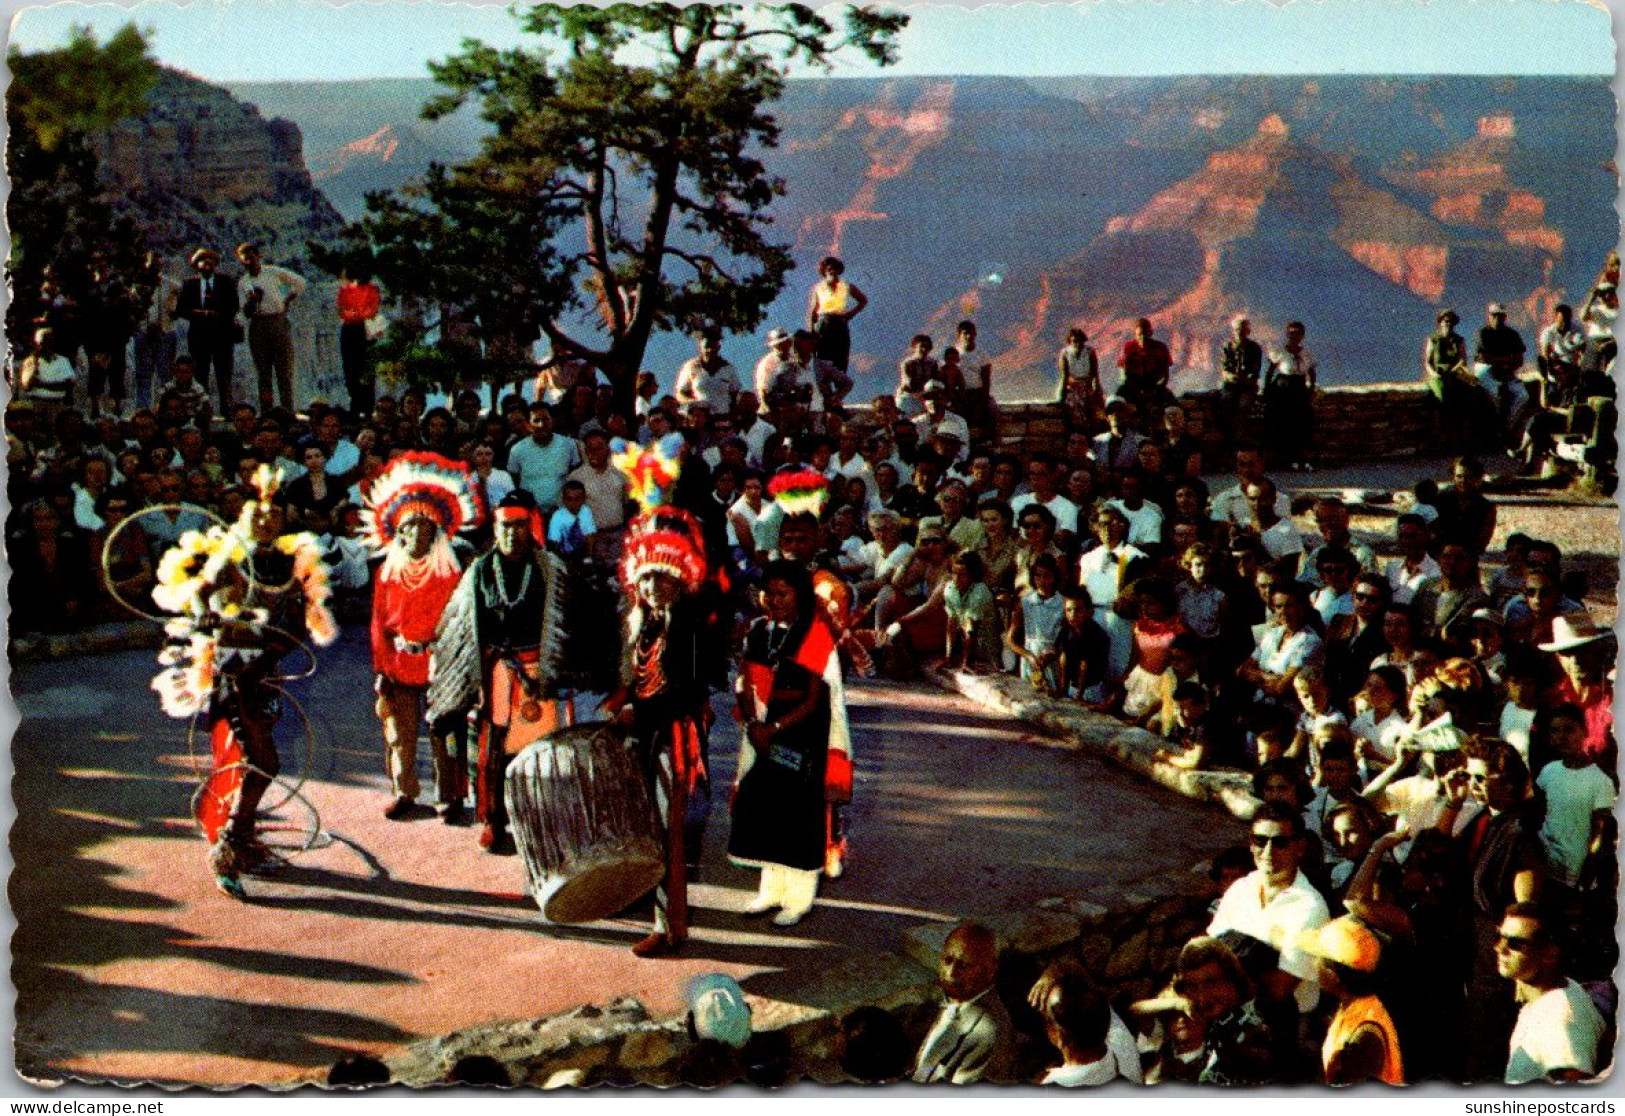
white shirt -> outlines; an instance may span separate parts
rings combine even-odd
[[[915,550],[910,544],[901,543],[888,555],[884,554],[879,541],[871,541],[860,547],[855,556],[862,565],[863,572],[859,574],[859,580],[890,580],[907,565]]]
[[[737,436],[742,437],[747,447],[747,463],[753,468],[761,469],[766,442],[778,431],[763,419],[758,418],[753,423],[749,430],[740,432]]]
[[[1015,496],[1011,502],[1011,508],[1018,521],[1022,509],[1031,504],[1039,504],[1051,512],[1056,520],[1056,532],[1077,532],[1077,506],[1066,497],[1058,493],[1047,503],[1040,502],[1031,493]]]
[[[1509,1084],[1521,1084],[1542,1079],[1552,1072],[1568,1069],[1579,1070],[1588,1075],[1595,1074],[1597,1049],[1604,1029],[1604,1021],[1590,997],[1582,987],[1570,978],[1562,988],[1550,990],[1521,1008],[1511,1039],[1505,1081]]]
[[[1424,555],[1422,562],[1413,569],[1406,566],[1406,560],[1402,557],[1390,558],[1384,570],[1391,587],[1393,600],[1397,604],[1409,604],[1422,583],[1430,579],[1442,577],[1442,572],[1436,560],[1428,555]]]
[[[1312,663],[1318,664],[1324,661],[1324,645],[1319,636],[1307,626],[1290,635],[1283,626],[1272,624],[1267,626],[1252,657],[1262,670],[1272,675],[1283,675]]]
[[[1509,700],[1502,709],[1499,721],[1498,734],[1499,738],[1513,745],[1527,764],[1529,753],[1531,733],[1537,710],[1524,710]]]
[[[1100,546],[1083,555],[1079,562],[1080,583],[1089,593],[1098,617],[1101,609],[1109,609],[1115,602],[1121,588],[1121,574],[1130,564],[1147,556],[1137,548],[1125,543],[1114,549]]]
[[[1319,999],[1316,960],[1295,945],[1299,933],[1316,929],[1329,921],[1328,909],[1324,899],[1299,870],[1291,884],[1266,903],[1264,897],[1265,873],[1256,870],[1230,886],[1222,897],[1207,930],[1208,935],[1217,936],[1227,931],[1236,931],[1274,946],[1279,952],[1278,969],[1299,979],[1295,998],[1301,1015],[1313,1011]]]
[[[1408,722],[1397,709],[1379,723],[1370,709],[1364,709],[1354,720],[1350,726],[1352,734],[1369,742],[1384,761],[1391,763],[1397,754],[1398,745],[1408,732]]]
[[[260,291],[262,296],[255,316],[280,315],[286,313],[288,301],[304,294],[307,286],[306,279],[284,268],[268,264],[262,264],[259,275],[251,276],[245,271],[239,281],[240,292],[245,298],[252,291]]]
[[[714,414],[730,408],[741,387],[736,368],[724,360],[716,371],[706,370],[699,358],[695,356],[681,367],[676,380],[674,393],[681,402],[699,401],[710,405]]]
[[[1108,501],[1109,505],[1121,511],[1129,522],[1128,543],[1140,545],[1161,545],[1164,516],[1162,510],[1151,501],[1144,501],[1138,510],[1130,510],[1119,498]]]
[[[1210,503],[1210,515],[1216,521],[1229,523],[1234,526],[1249,525],[1252,521],[1252,509],[1245,495],[1244,486],[1238,483],[1214,496]],[[1289,519],[1291,514],[1291,500],[1288,494],[1278,489],[1275,504],[1275,513],[1283,519]]]
[[[1279,559],[1289,555],[1301,554],[1303,547],[1301,535],[1290,518],[1282,518],[1269,528],[1260,532],[1260,540],[1271,559]]]
[[[1566,886],[1572,887],[1577,883],[1586,855],[1594,813],[1599,810],[1611,811],[1617,798],[1613,784],[1598,766],[1591,764],[1572,770],[1559,760],[1542,767],[1536,785],[1545,793],[1546,807],[1545,819],[1539,835],[1552,877]]]
[[[1312,595],[1311,602],[1324,623],[1329,626],[1337,616],[1354,614],[1354,604],[1352,591],[1346,591],[1340,594],[1335,593],[1329,588],[1323,586]]]
[[[765,409],[768,404],[768,394],[777,383],[800,383],[803,378],[801,374],[804,370],[791,359],[780,358],[777,352],[769,350],[758,362],[754,371],[754,383],[760,406]],[[807,379],[810,384],[810,373]]]

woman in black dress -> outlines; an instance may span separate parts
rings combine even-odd
[[[839,661],[832,632],[817,616],[811,577],[805,566],[778,560],[763,570],[763,589],[766,617],[756,620],[747,635],[737,689],[740,717],[745,727],[728,852],[733,863],[762,869],[760,890],[746,912],[759,915],[778,908],[775,925],[794,926],[812,908],[825,858],[825,791],[833,702],[840,699]]]

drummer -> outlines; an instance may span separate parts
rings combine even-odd
[[[656,508],[634,519],[627,534],[621,570],[628,598],[633,601],[625,628],[622,687],[605,701],[605,713],[631,729],[666,840],[665,874],[655,894],[654,931],[631,947],[637,957],[657,957],[675,952],[686,939],[688,930],[687,879],[698,866],[710,801],[706,743],[708,703],[705,607],[694,594],[706,582],[707,566],[698,526],[685,512]]]
[[[545,550],[545,527],[533,496],[521,488],[505,496],[494,512],[495,549],[477,558],[464,573],[442,620],[431,663],[428,701],[430,722],[479,708],[479,736],[476,789],[476,815],[481,824],[479,847],[492,852],[512,851],[504,795],[510,729],[525,721],[528,736],[539,736],[546,728],[534,728],[539,722],[559,723],[554,695],[565,652],[562,599],[564,577],[560,561]]]

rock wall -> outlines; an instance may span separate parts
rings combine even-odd
[[[1421,384],[1380,384],[1364,386],[1334,387],[1319,391],[1315,404],[1314,435],[1310,448],[1314,462],[1322,464],[1356,460],[1394,459],[1415,455],[1431,438],[1431,397]],[[1024,454],[1040,449],[1059,453],[1065,446],[1065,424],[1057,404],[1020,402],[1000,404],[1000,448]],[[1218,392],[1199,392],[1180,397],[1179,404],[1186,412],[1190,431],[1205,447],[1205,466],[1210,472],[1225,469],[1225,435],[1218,418]]]
[[[1017,1078],[1032,1081],[1055,1057],[1025,996],[1049,962],[1065,957],[1081,961],[1105,985],[1119,1011],[1166,986],[1183,943],[1203,931],[1208,921],[1206,880],[1194,873],[1147,891],[1047,898],[1031,911],[995,913],[979,919],[999,936],[1001,959],[997,986],[1018,1030]],[[505,1066],[515,1086],[542,1089],[642,1084],[668,1087],[684,1083],[684,1063],[692,1047],[684,1018],[652,1019],[641,1001],[624,996],[606,1005],[586,1005],[551,1017],[486,1025],[419,1042],[386,1060],[393,1082],[418,1087],[444,1083],[453,1064],[467,1055],[487,1055]],[[842,1018],[859,1007],[876,1006],[896,1014],[912,1050],[925,1039],[939,1003],[934,971],[952,922],[933,922],[904,932],[899,953],[838,959],[811,985],[772,999],[746,991],[758,1044],[745,1051],[755,1084],[780,1084],[805,1078],[829,1085],[848,1081],[840,1067]]]

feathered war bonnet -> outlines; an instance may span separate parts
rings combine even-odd
[[[700,526],[691,514],[667,503],[680,471],[683,438],[675,433],[649,446],[632,445],[618,439],[612,445],[614,466],[627,477],[630,493],[644,510],[629,523],[620,566],[621,581],[629,595],[635,597],[638,580],[648,572],[663,572],[675,578],[688,593],[699,589],[709,573]]]
[[[482,496],[471,482],[468,467],[432,452],[414,451],[395,457],[371,483],[362,517],[365,542],[375,550],[384,551],[396,541],[401,526],[411,518],[421,516],[433,521],[445,537],[481,522],[486,513]]]

